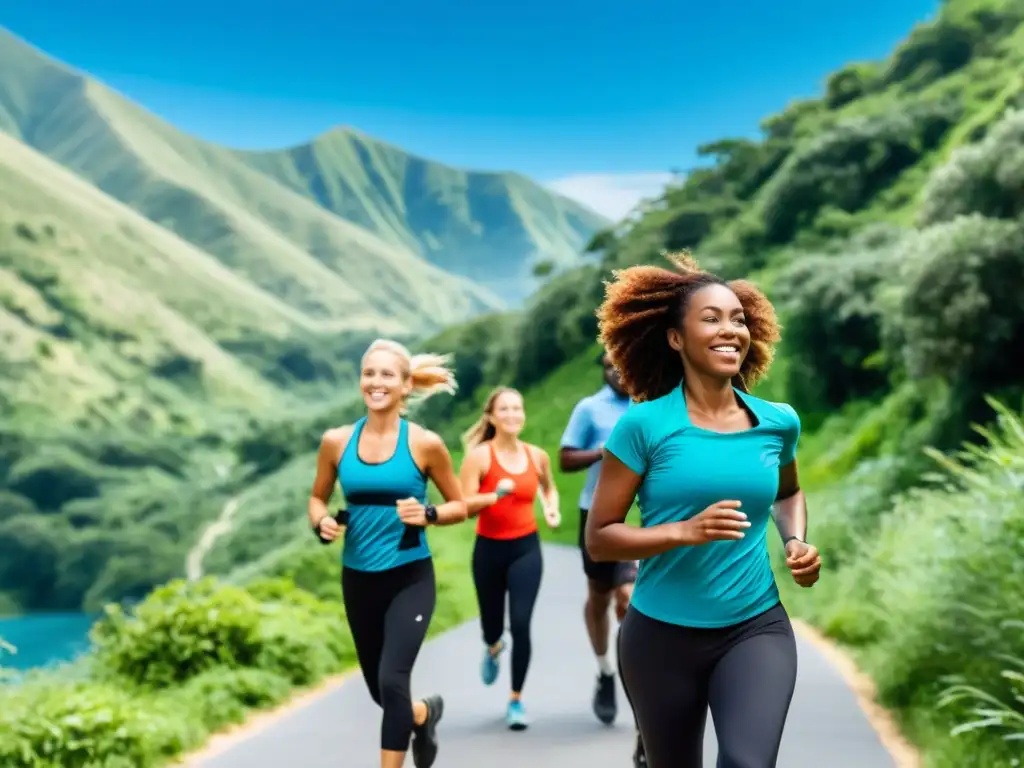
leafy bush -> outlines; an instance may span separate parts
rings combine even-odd
[[[952,738],[984,726],[1011,734],[1024,717],[1024,702],[1020,698],[1020,660],[1024,658],[1024,637],[1020,597],[1024,592],[1024,507],[1020,502],[1024,486],[1024,424],[1019,417],[993,401],[998,415],[997,428],[984,432],[986,447],[971,446],[952,459],[931,451],[941,470],[927,476],[928,486],[899,496],[875,534],[857,518],[849,522],[859,532],[856,551],[832,577],[833,584],[813,602],[814,619],[827,627],[855,627],[864,658],[886,703],[904,711],[915,711],[921,721],[949,732],[959,725]],[[988,753],[975,764],[998,765],[1012,753],[987,740]],[[857,515],[855,508],[823,509],[822,517]],[[864,485],[870,478],[850,478],[850,488]]]
[[[178,709],[201,723],[206,730],[211,731],[242,721],[250,710],[268,707],[285,699],[291,691],[291,683],[287,678],[277,673],[262,669],[237,669],[215,668],[192,679],[176,692],[173,701],[181,702]]]
[[[775,292],[785,316],[785,339],[789,362],[787,388],[792,401],[802,410],[827,411],[859,398],[876,396],[888,383],[887,373],[876,358],[881,346],[882,309],[877,298],[878,286],[893,282],[897,266],[890,243],[874,248],[862,248],[857,241],[852,241],[836,253],[807,256],[796,261],[777,279]]]
[[[1019,377],[1019,366],[1007,350],[1024,336],[1024,306],[1019,299],[1024,291],[1024,229],[1016,223],[990,219],[974,214],[930,227],[898,249],[900,287],[885,315],[885,333],[890,347],[897,349],[911,377],[937,376],[974,383],[979,391],[998,387]]]
[[[958,216],[976,213],[993,218],[1013,219],[1024,213],[1024,196],[1019,192],[1024,186],[1024,110],[1009,113],[997,124],[980,144],[958,148],[949,161],[932,175],[925,189],[925,195],[919,219],[922,225],[951,221]]]
[[[961,107],[953,101],[937,101],[910,105],[902,110],[875,117],[851,118],[814,138],[792,154],[765,187],[762,214],[767,242],[773,244],[788,243],[800,227],[810,224],[820,209],[827,205],[849,211],[862,207],[907,169],[915,164],[928,149],[934,147],[959,116]]]
[[[141,699],[117,684],[63,683],[56,677],[5,689],[0,697],[0,764],[12,768],[148,768],[195,744],[203,731],[167,703],[151,698]]]
[[[113,606],[93,630],[94,650],[88,661],[86,679],[75,680],[64,673],[36,672],[19,685],[0,688],[0,765],[13,768],[148,768],[200,743],[213,730],[243,720],[249,710],[281,702],[295,686],[309,684],[343,668],[355,659],[350,637],[338,604],[326,604],[286,580],[258,581],[245,587],[216,585],[211,579],[192,584],[177,581],[157,590],[129,616]]]
[[[216,666],[232,668],[254,666],[260,654],[259,624],[261,617],[259,602],[244,590],[230,587],[218,587],[211,578],[195,583],[177,580],[155,590],[136,610],[133,616],[127,616],[119,606],[108,606],[103,617],[94,627],[91,634],[99,664],[137,684],[154,688],[165,687],[180,683]]]

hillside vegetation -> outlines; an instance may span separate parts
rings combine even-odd
[[[302,418],[308,404],[331,398],[352,381],[359,353],[378,334],[409,341],[485,311],[516,305],[538,280],[534,273],[578,264],[581,247],[606,220],[518,175],[457,170],[409,154],[349,130],[334,130],[303,147],[260,153],[235,151],[188,136],[91,78],[69,68],[0,28],[0,521],[0,610],[95,607],[110,598],[137,598],[182,570],[188,551],[235,494],[279,454],[272,435],[265,456],[257,456],[267,423]]]
[[[346,220],[354,222],[389,242],[414,251],[446,270],[485,286],[511,306],[518,305],[537,286],[536,271],[578,265],[581,251],[592,235],[609,222],[571,200],[553,194],[520,174],[463,171],[421,158],[347,127],[332,130],[309,143],[282,151],[235,153],[249,165]]]

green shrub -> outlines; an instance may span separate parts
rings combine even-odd
[[[82,680],[73,680],[65,673],[35,672],[22,685],[0,688],[0,766],[16,768],[149,768],[201,743],[212,731],[242,721],[250,710],[267,707],[284,700],[296,686],[310,684],[354,662],[351,638],[338,603],[324,603],[284,579],[258,581],[243,587],[218,585],[209,579],[195,583],[176,581],[155,591],[131,616],[113,607],[92,631],[95,648]]]
[[[118,606],[110,606],[91,632],[99,665],[140,685],[157,688],[180,683],[216,666],[232,668],[254,666],[261,651],[260,629],[261,609],[256,599],[240,588],[218,586],[211,578],[194,583],[177,580],[155,590],[129,618]]]
[[[291,691],[291,682],[281,675],[264,669],[236,669],[214,668],[190,680],[174,694],[177,708],[189,714],[211,732],[242,721],[250,710],[265,708],[283,701]]]
[[[9,768],[148,768],[196,744],[204,735],[202,729],[165,702],[149,698],[141,699],[117,684],[66,683],[53,676],[6,689],[0,695],[0,765]]]
[[[260,631],[261,648],[257,661],[258,667],[283,675],[294,685],[306,685],[329,674],[338,672],[355,660],[353,641],[339,604],[326,604],[308,594],[301,592],[288,582],[280,581],[275,583],[250,585],[248,589],[256,594],[278,595],[272,602],[264,598]],[[297,626],[303,627],[301,632],[294,631]]]
[[[931,226],[914,238],[909,238],[897,249],[895,261],[899,264],[900,291],[891,294],[892,300],[884,313],[883,334],[912,377],[938,376],[956,381],[971,382],[979,392],[1019,381],[1019,370],[1014,356],[1007,353],[1024,332],[1024,307],[1019,299],[1024,288],[1024,229],[1019,224],[972,214]]]
[[[942,470],[927,476],[927,486],[900,495],[876,528],[865,524],[854,504],[822,509],[822,518],[851,517],[848,524],[856,530],[855,550],[832,575],[827,589],[811,597],[813,618],[827,630],[863,647],[862,658],[876,681],[884,703],[914,716],[908,719],[918,727],[945,732],[954,740],[986,728],[1003,737],[1020,732],[1024,711],[1021,689],[1024,653],[1024,617],[1019,600],[1024,591],[1024,519],[1024,425],[1019,417],[993,401],[999,419],[995,430],[983,431],[987,446],[971,446],[951,459],[930,451]],[[980,765],[1003,765],[998,761],[1010,755],[997,738],[977,741],[988,751]],[[869,476],[850,479],[850,487],[870,484]],[[958,765],[951,755],[936,765]]]
[[[958,216],[976,213],[993,218],[1015,218],[1024,212],[1024,197],[1019,192],[1024,184],[1024,111],[1012,111],[996,124],[980,144],[958,148],[947,163],[932,174],[925,189],[925,197],[919,217],[920,224],[926,225],[953,220]]]

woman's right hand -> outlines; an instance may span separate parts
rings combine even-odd
[[[678,523],[682,546],[698,546],[714,541],[744,539],[744,530],[751,525],[745,514],[739,510],[741,502],[733,500],[724,500],[711,505],[690,519]]]
[[[341,526],[335,518],[328,514],[320,520],[318,526],[318,531],[322,539],[329,542],[335,541],[339,536],[342,530]]]
[[[513,480],[509,478],[503,478],[498,483],[496,487],[495,494],[498,499],[500,499],[507,495],[511,494],[515,488],[515,484]]]

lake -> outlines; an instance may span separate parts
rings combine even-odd
[[[0,617],[0,637],[18,649],[15,655],[3,654],[0,658],[0,666],[22,670],[44,667],[52,663],[71,661],[89,648],[88,632],[99,616],[95,614],[69,613],[47,613],[13,617]]]

